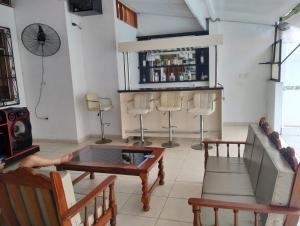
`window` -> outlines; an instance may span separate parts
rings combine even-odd
[[[130,25],[136,28],[138,27],[137,16],[136,12],[130,9],[118,0],[116,0],[117,12],[117,17],[121,20]]]
[[[9,0],[0,0],[0,4],[11,6],[11,1]]]
[[[0,27],[0,107],[19,104],[19,100],[17,84],[15,68],[13,52],[11,37],[10,30],[11,29],[7,28]]]

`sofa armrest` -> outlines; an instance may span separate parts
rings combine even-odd
[[[85,217],[84,221],[86,222],[88,221],[88,217],[87,208],[90,203],[94,201],[94,222],[98,222],[105,218],[110,218],[115,220],[116,215],[116,211],[115,196],[114,188],[116,177],[117,176],[109,176],[101,183],[94,189],[82,199],[70,208],[68,210],[64,216],[62,217],[63,221],[64,222],[69,220],[77,214],[83,209],[85,209]],[[97,197],[103,192],[102,215],[98,217],[98,208]],[[109,189],[109,206],[107,209],[106,204],[106,196],[105,192],[108,187]]]
[[[241,157],[240,150],[240,146],[242,145],[246,145],[246,142],[240,141],[231,141],[213,140],[202,141],[203,145],[204,143],[205,151],[205,168],[206,166],[209,155],[209,145],[215,145],[216,147],[216,153],[218,158],[219,156],[219,146],[222,145],[226,145],[227,147],[227,156],[229,159],[230,155],[230,146],[233,145],[237,145],[238,147],[238,155],[239,159]]]
[[[215,219],[216,225],[219,225],[218,212],[219,209],[225,209],[232,210],[234,214],[234,225],[237,225],[238,217],[238,211],[246,211],[253,212],[255,216],[255,226],[259,226],[259,214],[264,213],[268,214],[269,213],[289,215],[300,216],[300,209],[296,208],[283,207],[267,205],[255,204],[250,204],[230,202],[226,202],[214,200],[195,198],[189,198],[188,203],[193,207],[194,219],[194,226],[201,226],[201,208],[205,207],[214,209],[215,215]]]

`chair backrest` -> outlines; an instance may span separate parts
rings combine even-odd
[[[66,222],[62,222],[62,216],[72,204],[67,202],[66,192],[63,184],[64,182],[59,172],[52,172],[50,178],[46,175],[34,173],[32,169],[26,168],[18,168],[16,171],[0,174],[0,206],[3,220],[7,226],[24,225],[48,225],[52,226],[65,225],[79,225],[81,221],[80,216],[76,216],[70,221]],[[76,202],[75,195],[73,202]],[[68,191],[68,193],[72,193],[72,191]]]
[[[99,97],[98,98],[97,94],[93,93],[88,93],[87,95],[86,93],[86,98],[88,110],[91,111],[98,111],[100,110],[100,106]]]
[[[216,104],[215,98],[216,100],[216,94],[213,92],[198,92],[200,93],[195,93],[193,97],[193,103],[195,108],[198,108],[202,110],[205,110],[211,113],[215,111]]]
[[[152,110],[153,108],[152,94],[136,94],[133,99],[134,103],[134,108],[137,109],[143,109]]]
[[[160,98],[160,105],[164,107],[180,107],[182,103],[181,102],[181,93],[179,92],[162,92]]]

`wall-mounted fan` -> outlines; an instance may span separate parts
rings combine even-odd
[[[23,30],[22,35],[22,41],[26,49],[35,55],[44,57],[51,56],[58,52],[58,49],[59,51],[61,45],[61,41],[59,36],[55,30],[51,27],[47,25],[38,23],[36,23],[28,26]]]
[[[37,56],[41,56],[42,60],[42,79],[40,89],[39,97],[37,103],[35,107],[35,114],[38,119],[48,120],[48,117],[42,117],[38,115],[37,109],[40,103],[43,91],[43,87],[45,83],[44,80],[44,57],[51,56],[55,54],[59,51],[61,45],[61,41],[59,36],[57,32],[51,27],[47,25],[39,23],[35,23],[26,27],[23,31],[21,36],[23,44],[28,51]]]

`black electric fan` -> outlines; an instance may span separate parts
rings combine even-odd
[[[22,41],[26,49],[35,55],[44,57],[51,56],[58,52],[60,48],[61,42],[60,38],[56,31],[51,27],[47,25],[38,23],[36,23],[28,26],[23,30],[22,35]]]
[[[43,91],[43,86],[45,85],[44,78],[44,57],[48,57],[56,54],[59,50],[61,45],[61,41],[59,36],[57,32],[51,27],[47,25],[39,23],[33,23],[35,24],[28,25],[23,31],[21,36],[23,44],[27,50],[33,54],[41,57],[42,61],[42,79],[40,89],[39,97],[37,103],[35,107],[35,114],[38,119],[48,120],[48,117],[42,117],[38,115],[37,109],[40,103]]]

